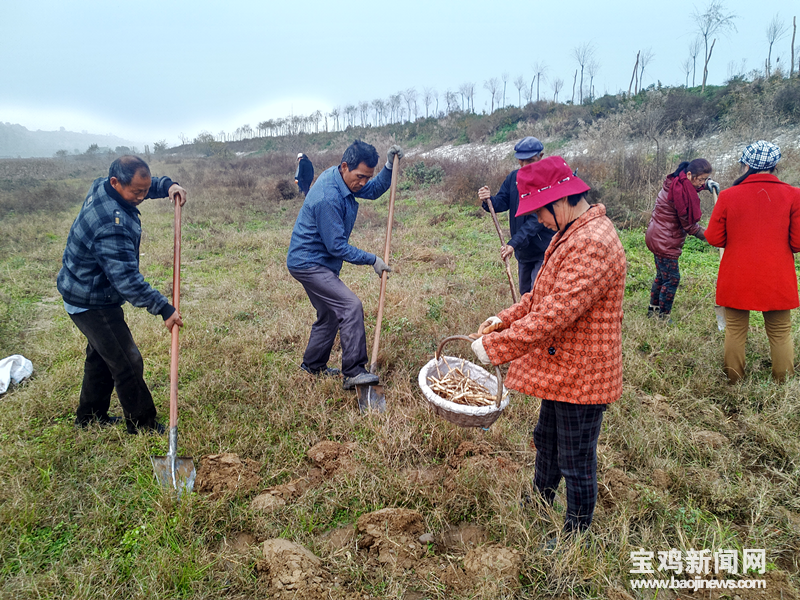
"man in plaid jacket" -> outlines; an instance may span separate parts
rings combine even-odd
[[[108,415],[111,393],[115,388],[122,407],[128,432],[134,434],[143,429],[163,433],[165,427],[156,421],[156,408],[143,377],[143,360],[124,318],[122,306],[126,301],[162,317],[168,330],[183,324],[180,315],[164,296],[150,286],[139,272],[139,249],[141,237],[141,224],[137,207],[146,198],[167,197],[184,205],[187,191],[167,177],[151,177],[149,166],[137,156],[124,156],[112,162],[108,177],[95,180],[70,231],[57,281],[67,313],[88,340],[82,388],[76,415],[76,425],[85,427],[94,421],[106,426],[120,419]]]

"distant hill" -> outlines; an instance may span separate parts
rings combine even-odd
[[[93,143],[97,145],[101,151],[112,149],[122,146],[132,148],[135,143],[112,135],[100,135],[67,131],[63,127],[58,131],[31,131],[21,125],[8,123],[0,123],[0,158],[15,158],[52,157],[58,150],[64,150],[71,154],[79,154],[85,152]]]

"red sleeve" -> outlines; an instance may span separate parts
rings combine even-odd
[[[690,216],[692,203],[699,204],[699,197],[697,192],[688,180],[689,179],[680,178],[675,180],[672,188],[673,200],[674,205],[682,227],[689,235],[695,235],[701,228],[697,221],[693,221]]]
[[[794,187],[794,196],[790,216],[789,237],[789,241],[792,252],[796,253],[800,252],[800,189]]]
[[[726,223],[726,207],[725,192],[723,191],[720,195],[717,202],[714,207],[709,222],[709,224],[705,231],[705,237],[707,242],[711,245],[717,247],[724,248],[727,242]],[[800,227],[800,221],[797,226]]]

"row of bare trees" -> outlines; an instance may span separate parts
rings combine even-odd
[[[236,141],[253,137],[280,136],[343,130],[355,126],[367,127],[414,121],[421,117],[442,117],[455,112],[475,113],[476,82],[465,82],[456,89],[441,93],[427,86],[420,93],[414,86],[382,98],[336,107],[327,112],[318,110],[308,115],[297,115],[260,122],[255,129],[246,124],[232,132],[220,131],[216,136],[203,132],[217,141]],[[689,45],[688,57],[680,64],[688,88],[690,73],[693,88],[696,84],[699,57],[702,68],[702,91],[707,85],[710,60],[718,38],[736,30],[737,15],[728,12],[722,0],[710,0],[704,9],[695,9],[691,16],[695,35]],[[520,107],[532,102],[551,99],[541,94],[543,83],[549,83],[553,102],[557,103],[565,81],[559,77],[548,77],[548,65],[541,60],[532,65],[530,80],[521,74],[512,80],[509,72],[485,80],[481,86],[490,94],[487,103],[490,114],[508,106],[509,81],[517,91],[516,105]],[[600,69],[595,44],[588,42],[574,47],[570,54],[575,66],[570,104],[592,102],[596,97],[594,82]],[[777,13],[766,28],[767,50],[764,71],[768,78],[773,74],[772,52],[775,44],[787,37],[790,27]],[[628,92],[635,95],[645,88],[645,73],[655,57],[651,47],[637,52]],[[796,23],[793,19],[789,77],[794,75],[796,50],[795,45]],[[739,65],[729,63],[729,80],[744,73],[746,59]],[[182,144],[189,140],[181,134]]]

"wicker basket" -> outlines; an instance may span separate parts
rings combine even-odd
[[[440,342],[435,358],[428,362],[420,371],[418,378],[418,382],[425,396],[435,413],[454,424],[463,427],[478,427],[487,428],[496,421],[509,403],[507,391],[502,382],[502,377],[499,368],[495,367],[496,376],[492,375],[483,368],[463,359],[449,356],[442,356],[442,349],[445,344],[454,340],[462,340],[473,342],[474,340],[466,336],[453,336],[444,339]],[[495,405],[478,407],[464,405],[452,402],[438,396],[430,387],[428,383],[430,377],[443,375],[455,368],[460,368],[472,379],[497,395]]]

